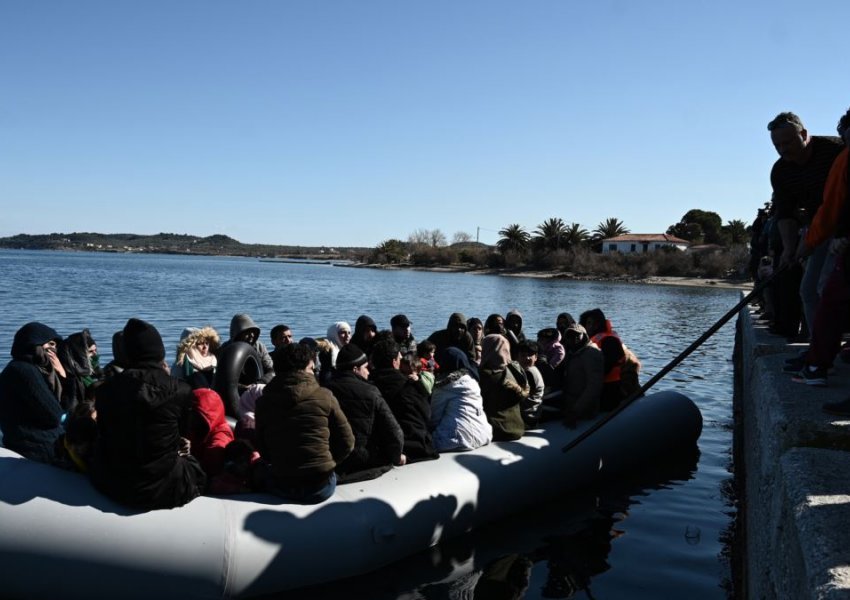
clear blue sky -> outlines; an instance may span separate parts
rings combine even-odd
[[[617,216],[634,233],[660,233],[693,207],[749,222],[770,195],[768,172],[775,156],[765,125],[778,111],[795,110],[814,134],[835,135],[835,123],[850,104],[846,59],[850,2],[626,0],[574,1],[431,0],[427,2],[373,1],[4,0],[0,10],[0,235],[80,231],[150,233],[226,234],[248,243],[367,246],[423,228],[481,233],[481,242],[495,243],[499,229],[516,222],[532,230],[547,217],[559,217],[592,230],[601,220]]]

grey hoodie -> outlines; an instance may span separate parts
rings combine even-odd
[[[222,350],[228,345],[234,342],[239,335],[249,330],[254,330],[256,334],[255,341],[251,344],[255,349],[260,357],[264,375],[258,383],[269,383],[275,374],[272,359],[266,347],[259,339],[260,333],[260,329],[249,315],[245,314],[236,314],[232,319],[230,325],[230,340],[220,348]]]

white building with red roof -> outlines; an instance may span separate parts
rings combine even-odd
[[[675,248],[683,251],[688,249],[691,244],[689,241],[667,234],[624,234],[617,237],[602,239],[602,253],[620,252],[621,253],[642,253],[653,252],[663,248]]]

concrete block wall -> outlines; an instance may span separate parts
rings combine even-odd
[[[750,307],[739,314],[736,366],[739,385],[736,396],[736,476],[742,495],[744,589],[747,598],[791,600],[850,598],[850,421],[829,416],[821,410],[822,403],[842,400],[850,396],[850,366],[836,360],[836,373],[829,376],[828,388],[820,388],[792,382],[789,374],[783,373],[784,359],[793,357],[804,346],[788,344],[784,338],[771,335]]]

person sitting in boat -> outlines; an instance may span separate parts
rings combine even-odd
[[[482,343],[482,358],[480,368],[481,388],[485,412],[493,428],[493,436],[495,441],[509,441],[521,438],[525,430],[521,409],[522,402],[528,399],[529,387],[522,369],[517,363],[511,360],[510,344],[506,336],[492,334],[485,337]]]
[[[216,477],[223,471],[225,459],[225,448],[235,439],[234,432],[226,419],[224,404],[219,394],[207,386],[203,386],[203,382],[196,378],[193,387],[193,401],[189,418],[187,434],[192,455],[197,458],[209,479]]]
[[[487,335],[496,334],[505,335],[506,333],[504,322],[504,318],[499,314],[495,313],[488,316],[484,323],[484,328],[483,332],[485,336]]]
[[[313,373],[314,352],[306,345],[293,344],[284,348],[276,355],[278,374],[265,389],[256,406],[257,446],[262,456],[269,463],[264,484],[267,490],[292,502],[311,504],[322,502],[332,495],[337,483],[336,468],[350,455],[355,445],[355,435],[339,402],[330,391],[319,386]]]
[[[563,312],[559,313],[556,319],[556,329],[560,332],[562,339],[569,326],[577,322],[576,321],[569,312]]]
[[[104,381],[97,391],[95,407],[97,412],[98,437],[89,470],[92,481],[97,489],[119,503],[144,510],[171,508],[185,504],[202,493],[206,483],[206,475],[196,458],[191,455],[185,427],[195,398],[189,385],[170,376],[165,360],[165,350],[160,334],[154,326],[140,319],[130,318],[123,330],[124,347],[128,367],[121,373]]]
[[[270,332],[270,340],[275,351],[293,343],[294,337],[292,330],[287,324],[278,324],[273,327]]]
[[[460,349],[465,352],[471,361],[475,358],[475,351],[473,339],[467,330],[466,317],[461,313],[453,313],[449,318],[446,328],[432,333],[428,340],[435,344],[437,360],[441,362],[440,357],[449,347],[455,347]]]
[[[521,401],[520,409],[526,428],[536,427],[539,421],[545,387],[543,377],[536,365],[539,353],[539,345],[535,342],[527,340],[520,343],[517,349],[518,360],[517,361],[522,368],[529,386],[529,396]]]
[[[123,331],[119,330],[113,334],[111,344],[112,348],[113,360],[108,363],[103,369],[103,373],[104,379],[109,378],[122,372],[126,367],[126,359],[123,346]]]
[[[614,410],[623,400],[634,392],[640,389],[638,378],[640,363],[635,355],[627,348],[613,328],[611,322],[607,320],[601,309],[597,308],[582,313],[579,322],[585,329],[592,342],[602,351],[604,362],[604,381],[600,408],[604,411]]]
[[[467,320],[467,329],[473,339],[475,354],[472,361],[476,364],[480,364],[481,352],[481,345],[484,335],[484,326],[481,320],[476,317],[472,317]]]
[[[430,402],[427,392],[419,383],[418,378],[412,379],[400,371],[402,356],[399,345],[393,340],[383,340],[374,346],[371,356],[371,362],[374,368],[370,374],[370,380],[378,389],[393,413],[404,434],[403,452],[409,462],[413,462],[438,458],[438,453],[434,450],[429,430],[430,412]],[[414,365],[418,366],[418,359],[412,355]]]
[[[330,352],[330,359],[329,363],[331,368],[335,368],[337,356],[340,350],[351,341],[352,330],[349,324],[343,321],[339,321],[328,327],[326,340],[331,345]]]
[[[570,324],[564,334],[564,343],[567,353],[563,365],[562,395],[559,402],[566,424],[573,425],[577,419],[590,419],[599,413],[604,377],[604,360],[602,351],[592,343],[584,327],[577,323]]]
[[[566,353],[563,344],[561,343],[562,335],[557,328],[545,328],[538,331],[537,336],[537,342],[540,348],[540,354],[552,369],[556,369],[564,358]]]
[[[251,383],[268,383],[274,376],[273,362],[269,353],[266,347],[259,339],[261,331],[250,316],[246,314],[236,314],[232,319],[230,325],[230,339],[219,348],[219,358],[227,346],[235,342],[240,341],[247,343],[252,346],[259,356],[261,366],[263,373],[259,380]]]
[[[415,352],[417,347],[416,341],[411,329],[412,323],[405,314],[397,314],[392,317],[390,321],[392,336],[395,341],[399,344],[401,351],[403,355],[409,352]]]
[[[377,333],[377,326],[374,320],[370,317],[366,315],[361,315],[356,321],[354,330],[350,341],[362,349],[367,355],[371,355],[372,348],[375,343],[375,337]]]
[[[368,382],[369,373],[368,360],[364,352],[354,344],[347,344],[339,351],[334,378],[326,385],[337,399],[351,426],[355,437],[355,446],[353,451],[336,469],[341,482],[358,481],[375,478],[395,466],[405,465],[406,458],[403,452],[404,436],[401,428],[377,387]]]
[[[192,327],[184,329],[177,347],[175,362],[171,365],[171,373],[173,377],[186,381],[194,388],[212,388],[217,365],[216,353],[220,346],[220,337],[214,328],[207,326],[199,329]]]
[[[102,374],[93,361],[96,356],[96,344],[87,328],[69,335],[58,344],[56,351],[56,355],[62,365],[64,373],[60,374],[60,380],[62,391],[61,402],[65,414],[72,413],[77,404],[85,400],[86,388],[99,378]]]
[[[518,344],[527,340],[523,330],[523,316],[518,310],[514,309],[507,313],[504,323],[507,337],[510,343],[511,355],[516,360]]]
[[[0,429],[4,446],[27,458],[49,464],[56,458],[55,446],[63,431],[62,422],[64,412],[60,404],[61,388],[58,372],[63,368],[56,355],[57,344],[63,339],[55,330],[40,322],[29,322],[15,333],[11,350],[12,359],[0,374]]]
[[[431,411],[430,426],[434,448],[439,452],[472,450],[490,443],[493,437],[493,429],[488,421],[484,411],[478,372],[465,353],[458,348],[450,348],[444,353],[443,362],[435,382],[431,399]]]

